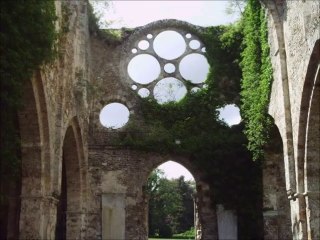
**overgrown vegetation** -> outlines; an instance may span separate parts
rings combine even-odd
[[[267,132],[269,123],[267,113],[272,72],[270,61],[268,57],[269,51],[267,41],[267,35],[266,22],[263,10],[258,0],[249,0],[240,21],[232,25],[211,27],[206,30],[201,37],[206,46],[208,62],[211,68],[206,83],[208,87],[196,93],[188,93],[184,99],[177,103],[158,104],[152,99],[141,100],[141,110],[143,118],[143,125],[139,120],[131,119],[125,134],[121,134],[119,145],[146,151],[169,152],[188,155],[196,166],[206,171],[207,177],[206,181],[210,184],[213,203],[222,203],[228,208],[238,209],[238,215],[244,219],[255,219],[255,225],[243,220],[243,227],[249,231],[242,236],[253,237],[258,237],[259,233],[254,230],[258,225],[261,190],[261,172],[260,161],[252,162],[252,160],[263,160],[263,147],[266,142]],[[234,103],[241,106],[241,110],[244,121],[239,125],[230,127],[218,119],[217,109],[229,103]]]
[[[16,221],[13,226],[8,223],[8,215],[9,201],[14,202],[13,205],[19,206],[19,199],[10,198],[13,194],[20,197],[21,185],[21,160],[20,133],[18,119],[18,111],[24,107],[22,100],[23,91],[26,85],[30,84],[31,77],[42,64],[49,63],[56,55],[55,43],[57,43],[58,34],[55,30],[55,23],[56,19],[55,10],[55,4],[53,0],[40,1],[36,0],[27,0],[25,1],[0,1],[0,76],[1,80],[0,85],[0,105],[1,109],[0,124],[1,128],[0,137],[0,146],[1,150],[0,169],[0,238],[4,240],[7,236],[7,226],[13,229],[18,229],[18,224]],[[10,236],[14,238],[19,236]]]
[[[194,231],[189,231],[194,225],[193,195],[195,191],[194,186],[191,182],[184,180],[184,176],[179,178],[170,180],[166,178],[161,170],[155,169],[148,178],[147,187],[147,191],[149,198],[149,237],[163,237],[170,238],[174,236],[177,238],[184,237],[185,239],[188,233],[188,237],[192,236],[192,232],[194,240]]]
[[[88,20],[89,30],[90,34],[95,35],[107,43],[116,45],[121,43],[126,31],[131,31],[133,30],[127,29],[111,29],[105,28],[107,29],[102,29],[99,27],[100,17],[94,11],[92,4],[89,1],[88,8]],[[106,22],[105,25],[109,25]],[[107,4],[107,3],[108,2],[104,3]]]
[[[272,68],[269,56],[269,47],[267,37],[267,24],[264,10],[258,0],[249,0],[244,15],[244,22],[245,22],[243,30],[244,36],[244,49],[242,53],[242,57],[241,66],[243,75],[241,97],[242,105],[241,103],[242,116],[245,122],[245,133],[248,139],[248,148],[253,154],[253,160],[263,159],[263,146],[266,144],[271,123],[267,113],[271,88],[272,74]]]
[[[19,173],[19,153],[20,149],[19,144],[20,140],[17,119],[17,111],[22,105],[21,98],[24,84],[31,79],[32,74],[41,65],[49,62],[54,58],[55,54],[54,44],[58,36],[55,30],[55,24],[56,18],[54,1],[45,1],[30,0],[19,3],[13,1],[1,1],[1,17],[0,26],[1,30],[0,37],[0,60],[1,94],[0,98],[1,110],[1,168],[0,172],[2,177],[15,176]]]

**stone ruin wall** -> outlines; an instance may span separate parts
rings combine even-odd
[[[77,169],[80,181],[71,182],[80,193],[81,206],[75,218],[83,219],[86,213],[87,155],[88,122],[90,110],[88,106],[88,98],[86,89],[83,84],[83,80],[89,80],[89,40],[87,6],[84,1],[74,1],[66,2],[56,1],[56,10],[59,17],[59,22],[56,26],[58,30],[61,29],[63,18],[63,11],[67,6],[70,10],[69,18],[66,22],[70,30],[61,37],[58,49],[58,57],[50,64],[42,67],[35,74],[30,83],[25,86],[23,100],[26,106],[19,114],[19,120],[22,142],[22,182],[20,228],[20,239],[53,239],[55,234],[56,214],[59,196],[61,192],[61,172],[64,150],[73,151],[74,154],[79,156]],[[72,129],[77,145],[77,149],[68,149],[64,148],[67,129]],[[77,230],[74,236],[80,237],[79,227],[84,227],[84,221],[69,232]],[[8,233],[9,238],[16,239],[14,231]],[[81,236],[85,236],[82,228],[81,230]]]
[[[197,180],[201,203],[203,239],[217,239],[216,214],[207,195],[210,190],[201,180],[202,173],[190,166],[190,160],[182,156],[163,156],[152,153],[143,153],[126,149],[119,149],[111,144],[112,135],[99,122],[99,112],[109,101],[116,101],[126,104],[132,114],[139,114],[137,97],[128,84],[122,80],[123,44],[106,44],[95,37],[89,37],[87,7],[85,1],[70,1],[64,2],[56,1],[57,12],[60,17],[60,25],[63,18],[63,4],[67,4],[71,9],[68,24],[70,30],[62,39],[59,58],[50,66],[44,66],[34,77],[25,92],[25,100],[32,103],[29,108],[24,109],[19,115],[22,139],[23,181],[21,199],[20,238],[54,239],[58,200],[60,193],[62,160],[64,156],[76,155],[77,167],[69,164],[77,177],[69,179],[74,192],[78,192],[77,211],[69,212],[68,220],[71,227],[66,234],[75,238],[102,239],[101,220],[102,196],[107,193],[125,194],[125,238],[132,239],[147,236],[146,229],[147,200],[143,192],[143,187],[150,172],[160,164],[170,159],[177,161],[189,169]],[[263,182],[278,184],[277,191],[264,184],[264,208],[271,211],[271,215],[265,214],[266,239],[283,239],[290,235],[286,229],[281,230],[281,226],[288,225],[286,216],[290,207],[293,233],[295,238],[307,239],[320,233],[313,229],[319,219],[312,223],[307,223],[306,206],[307,197],[298,196],[298,201],[288,200],[282,194],[284,189],[299,193],[305,184],[301,177],[301,171],[296,167],[301,166],[300,159],[301,150],[299,139],[299,130],[303,128],[300,115],[305,110],[301,107],[305,86],[306,73],[309,68],[309,61],[316,42],[319,38],[319,1],[269,1],[265,0],[269,19],[269,38],[274,75],[269,112],[279,130],[283,143],[283,153],[271,152],[264,168]],[[66,145],[68,128],[73,130],[76,145]],[[286,214],[274,219],[275,210]],[[281,174],[275,179],[275,171]],[[33,123],[36,116],[38,125]]]
[[[127,106],[131,115],[138,119],[141,119],[139,111],[139,97],[131,88],[127,74],[128,55],[131,54],[132,43],[137,44],[141,37],[151,32],[159,32],[167,29],[181,31],[196,32],[190,24],[173,20],[171,21],[160,21],[135,30],[121,43],[112,44],[104,42],[100,37],[91,37],[91,50],[92,82],[97,88],[91,111],[89,137],[89,187],[90,191],[89,204],[90,213],[88,231],[88,238],[100,239],[104,234],[101,226],[103,217],[103,198],[113,196],[119,198],[124,197],[125,219],[122,223],[123,229],[118,229],[120,234],[126,239],[144,239],[148,237],[147,228],[148,200],[143,190],[147,182],[147,178],[156,167],[170,159],[180,163],[193,173],[197,184],[199,215],[203,239],[217,239],[217,230],[216,213],[212,208],[209,196],[210,189],[206,183],[202,181],[203,175],[190,161],[187,156],[172,156],[155,153],[142,152],[121,148],[114,143],[112,139],[126,132],[126,126],[116,130],[111,130],[102,126],[99,120],[99,115],[102,108],[110,102],[120,102]]]
[[[319,43],[320,35],[320,3],[317,1],[275,1],[262,1],[267,8],[269,33],[270,53],[273,69],[273,80],[269,111],[280,133],[283,143],[283,153],[284,159],[279,158],[278,165],[284,165],[284,174],[287,194],[289,199],[282,203],[290,206],[293,237],[300,239],[318,239],[320,222],[319,217],[319,194],[319,149],[319,114],[319,110],[310,111],[311,97],[308,92],[314,89],[315,94],[319,90],[319,79],[315,82],[315,73],[320,57]],[[313,159],[311,164],[314,172],[312,178],[307,179],[307,162],[304,154],[312,154]],[[311,128],[312,136],[312,150],[307,152],[307,147],[305,142],[308,137],[305,133]],[[312,111],[314,115],[318,115],[311,126],[307,123],[307,117]],[[309,210],[305,208],[309,198],[303,194],[307,191],[307,185],[311,186],[308,193],[312,202],[309,205]],[[311,210],[315,216],[311,218],[305,213]],[[274,178],[270,172],[269,179]],[[320,108],[313,106],[313,109]],[[312,99],[316,99],[316,94]],[[278,222],[278,226],[282,225]]]

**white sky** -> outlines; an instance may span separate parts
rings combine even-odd
[[[189,22],[195,25],[204,26],[210,26],[226,24],[233,22],[238,18],[238,14],[231,15],[227,15],[225,11],[228,4],[228,0],[221,1],[217,0],[211,1],[122,1],[110,1],[108,8],[106,8],[106,1],[98,0],[91,0],[91,2],[95,2],[98,8],[94,8],[102,15],[102,20],[109,23],[109,28],[116,28],[127,27],[131,28],[144,25],[157,20],[166,19],[176,19]]]
[[[240,112],[238,107],[233,104],[229,104],[231,105],[227,105],[224,107],[217,110],[220,112],[219,119],[224,121],[230,126],[237,124],[239,124],[241,120]]]
[[[194,180],[194,179],[191,173],[184,167],[180,164],[176,162],[170,160],[160,165],[158,168],[164,171],[165,175],[166,178],[171,179],[175,179],[181,177],[179,176],[184,176],[185,180]]]
[[[126,1],[122,0],[114,1],[92,0],[96,13],[101,16],[102,27],[106,26],[113,29],[124,27],[132,28],[145,25],[151,22],[163,19],[176,19],[189,22],[195,25],[204,26],[210,26],[221,25],[231,23],[238,19],[239,14],[230,15],[226,14],[226,9],[228,5],[228,0],[222,1],[218,0],[208,1]],[[173,161],[169,161],[158,167],[163,170],[168,178],[179,178],[182,174],[186,180],[193,180],[193,178],[189,171],[181,165]],[[228,106],[220,111],[220,118],[225,120],[229,126],[240,122],[239,110],[232,106]],[[108,25],[103,25],[103,24],[108,23]]]

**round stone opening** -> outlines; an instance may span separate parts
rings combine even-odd
[[[239,124],[241,120],[240,111],[238,107],[234,104],[230,104],[218,109],[219,113],[219,119],[225,122],[230,126],[234,125]]]
[[[100,114],[99,119],[100,117],[100,122],[104,127],[112,129],[118,129],[124,126],[129,120],[130,113],[128,108],[123,104],[115,102],[113,103],[108,104],[101,110]]]
[[[146,88],[141,88],[141,90],[140,88],[138,92],[139,96],[142,96],[140,97],[145,98],[149,96],[150,95],[150,91]]]
[[[164,71],[170,74],[174,72],[175,72],[176,68],[174,64],[170,63],[166,63],[168,64],[165,64],[164,69]]]
[[[154,50],[160,57],[165,59],[167,60],[171,60],[175,59],[179,57],[185,52],[186,48],[186,44],[184,39],[181,34],[175,31],[167,30],[169,31],[164,31],[159,34],[155,37],[153,45],[154,49]]]
[[[197,40],[191,40],[189,44],[189,47],[194,50],[198,49],[200,46],[201,45],[199,41]]]
[[[133,85],[131,86],[132,90],[136,90],[138,88],[137,85]]]
[[[137,49],[135,48],[134,48],[130,51],[135,54],[136,52],[137,54]]]
[[[150,45],[148,41],[144,40],[142,40],[138,43],[138,47],[142,50],[145,50],[149,48],[149,44]]]
[[[161,80],[156,84],[153,91],[154,97],[159,104],[162,104],[170,102],[177,102],[181,100],[186,94],[187,90],[184,84],[179,80],[173,77],[169,77]]]
[[[131,59],[131,60],[128,65],[128,73],[131,79],[136,82],[142,84],[148,84],[157,79],[159,75],[161,70],[160,65],[157,59],[154,57],[148,54],[140,54]]]
[[[181,61],[179,65],[179,70],[183,78],[195,84],[203,83],[206,79],[209,72],[209,65],[205,56],[201,54],[196,53],[192,53],[184,57]]]

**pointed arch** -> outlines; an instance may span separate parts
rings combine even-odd
[[[320,197],[320,152],[319,148],[320,144],[320,126],[319,122],[320,114],[319,110],[320,106],[320,38],[315,44],[310,59],[306,74],[303,90],[301,102],[298,137],[298,153],[297,160],[298,158],[299,185],[301,190],[301,194],[305,194],[306,213],[306,217],[308,237],[314,239],[320,238],[320,232],[319,228],[320,220],[320,209],[319,211]]]
[[[270,132],[270,139],[264,150],[265,152],[265,158],[262,165],[263,172],[262,176],[263,186],[263,208],[264,230],[264,239],[292,239],[290,211],[290,203],[287,197],[286,189],[283,150],[283,142],[278,128],[273,122]]]
[[[22,179],[21,202],[20,225],[20,238],[46,238],[49,217],[42,213],[48,211],[45,209],[47,205],[50,186],[50,143],[48,118],[46,98],[40,71],[37,71],[31,80],[26,83],[23,89],[23,95],[22,100],[23,106],[18,115],[21,140],[21,169]]]
[[[73,117],[70,122],[66,130],[64,137],[62,149],[62,166],[60,174],[61,180],[61,188],[57,213],[56,239],[81,239],[81,229],[83,225],[85,201],[86,199],[86,179],[84,159],[84,151],[81,130],[78,122],[77,117]]]

